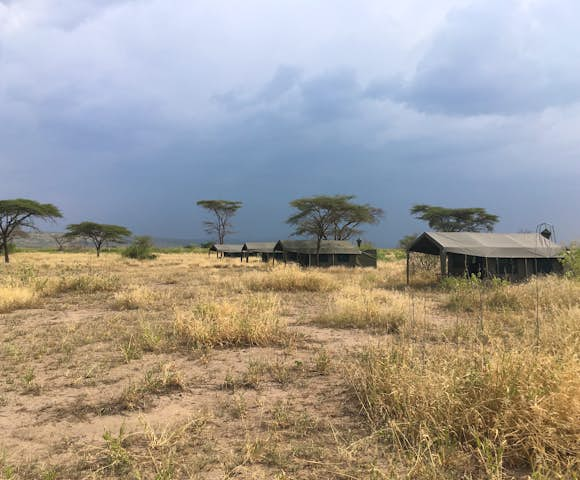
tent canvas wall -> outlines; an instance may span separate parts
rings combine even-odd
[[[458,276],[476,274],[484,277],[491,276],[518,280],[526,278],[531,275],[543,273],[560,273],[563,269],[558,259],[563,251],[562,247],[541,235],[533,233],[502,234],[494,233],[457,232],[425,232],[416,239],[407,251],[407,282],[410,276],[409,261],[412,252],[416,252],[440,256],[441,277],[449,275]]]
[[[357,266],[357,260],[361,254],[360,250],[347,241],[326,240],[322,240],[320,244],[320,249],[317,253],[317,240],[284,240],[278,242],[275,248],[283,253],[284,260],[298,263],[302,266]]]
[[[227,257],[234,258],[242,258],[242,252],[243,244],[215,244],[210,247],[209,251],[216,251],[216,257],[219,258]]]
[[[261,256],[262,262],[267,262],[271,260],[282,260],[282,252],[276,250],[277,242],[248,242],[243,245],[242,250],[247,262],[250,256]]]

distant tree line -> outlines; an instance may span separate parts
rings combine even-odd
[[[286,222],[294,227],[293,235],[313,237],[317,240],[317,254],[320,249],[321,240],[348,240],[362,233],[361,226],[365,224],[377,224],[384,214],[382,209],[366,204],[358,204],[354,202],[355,196],[351,195],[317,196],[300,198],[290,202],[290,206],[295,209],[295,213],[290,216]],[[226,236],[232,233],[232,219],[243,204],[239,201],[221,200],[200,200],[196,204],[211,213],[211,219],[204,221],[205,232],[216,236],[218,244],[223,244]]]
[[[292,200],[289,205],[295,210],[285,222],[293,227],[292,235],[309,237],[317,240],[317,255],[323,240],[349,240],[363,233],[363,225],[377,225],[385,215],[383,210],[367,203],[363,204],[355,202],[355,195],[319,195]],[[4,255],[4,261],[8,264],[11,241],[18,236],[24,235],[26,229],[36,230],[35,221],[54,221],[62,216],[60,210],[52,204],[44,204],[28,199],[15,199],[11,200],[0,200],[0,249]],[[482,208],[450,208],[423,204],[413,205],[410,212],[413,216],[428,223],[429,227],[436,231],[463,232],[492,232],[499,218]],[[67,225],[65,234],[53,234],[52,237],[61,251],[66,243],[75,238],[80,238],[92,243],[99,257],[104,244],[125,243],[133,233],[123,226],[85,221],[80,223]],[[198,200],[197,205],[210,213],[210,218],[204,221],[204,228],[207,234],[214,235],[218,244],[223,244],[227,235],[234,233],[232,220],[243,205],[242,201],[222,200]],[[150,237],[137,237],[126,255],[135,258],[152,258],[151,252],[152,244]],[[418,235],[406,235],[400,242],[400,247],[408,249]]]

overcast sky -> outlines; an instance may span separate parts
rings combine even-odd
[[[83,220],[123,224],[137,233],[179,238],[203,238],[203,212],[194,204],[197,199],[222,198],[245,202],[235,221],[239,240],[274,240],[288,236],[289,201],[300,196],[320,194],[350,194],[387,211],[382,225],[369,228],[364,236],[381,246],[395,245],[401,236],[427,228],[409,215],[409,208],[418,202],[455,207],[480,206],[502,217],[496,231],[534,230],[541,221],[555,224],[559,241],[580,239],[580,4],[577,0],[243,0],[0,0],[0,198],[26,197],[58,205],[66,218],[52,229]]]

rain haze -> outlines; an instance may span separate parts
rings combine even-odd
[[[540,222],[554,223],[559,241],[571,241],[580,238],[578,207],[580,203],[580,4],[575,0],[306,1],[77,0],[0,0],[0,198],[24,197],[58,205],[65,217],[54,229],[85,220],[124,225],[136,233],[184,239],[203,238],[204,212],[194,205],[199,198],[241,200],[245,204],[234,220],[239,240],[274,240],[291,234],[285,222],[291,211],[288,202],[298,197],[321,194],[354,194],[358,201],[383,208],[387,214],[380,225],[367,228],[364,237],[381,246],[394,246],[402,236],[428,228],[409,215],[410,206],[421,203],[458,207],[482,207],[501,217],[497,232],[534,230]]]

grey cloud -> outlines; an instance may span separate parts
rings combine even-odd
[[[277,69],[272,78],[253,95],[244,95],[235,91],[231,91],[221,94],[215,95],[214,100],[229,110],[234,111],[241,110],[245,108],[269,104],[278,100],[298,84],[301,77],[301,69],[293,66],[281,65]]]
[[[102,15],[112,8],[118,8],[125,4],[134,2],[136,0],[58,0],[42,1],[34,3],[29,0],[21,0],[17,2],[12,0],[4,0],[4,4],[13,9],[17,15],[21,15],[25,21],[30,21],[37,25],[69,31],[73,30],[87,21],[95,21],[101,15]]]
[[[327,18],[336,8],[331,2],[318,4],[306,30],[285,27],[287,14],[273,20],[278,4],[265,18],[263,2],[245,3],[236,14],[212,1],[154,0],[101,9],[85,18],[85,27],[63,32],[57,28],[70,15],[63,4],[53,16],[13,34],[0,33],[6,54],[0,60],[0,163],[7,180],[2,184],[5,197],[28,196],[60,205],[70,223],[88,218],[129,225],[135,232],[190,238],[202,236],[201,216],[194,206],[195,199],[212,196],[244,200],[246,205],[235,223],[241,240],[273,239],[287,235],[288,200],[317,193],[350,193],[387,210],[387,220],[366,235],[380,245],[394,245],[403,234],[422,229],[408,214],[409,206],[418,202],[482,206],[502,215],[502,230],[535,227],[535,221],[554,220],[565,240],[577,233],[578,174],[580,107],[558,105],[573,102],[577,64],[569,61],[576,46],[574,6],[561,0],[545,0],[543,12],[536,4],[525,12],[512,3],[494,1],[454,12],[432,38],[416,33],[416,9],[409,7],[409,17],[385,37],[385,22],[366,19],[364,8],[352,7],[361,16],[351,25],[349,15]],[[425,52],[397,64],[401,43]],[[311,3],[288,2],[298,24]],[[365,49],[351,47],[354,32]],[[386,14],[390,5],[376,2],[376,8]],[[82,1],[88,12],[100,2]],[[159,16],[171,29],[157,29]],[[524,209],[526,225],[519,223]],[[539,113],[548,104],[556,107]]]
[[[556,11],[569,10],[569,18],[549,14],[533,4],[527,7],[515,0],[478,1],[463,9],[452,12],[443,27],[434,37],[431,44],[410,79],[401,87],[396,80],[377,81],[367,89],[370,97],[390,98],[404,102],[422,111],[464,115],[495,114],[512,114],[538,111],[550,107],[580,101],[580,49],[577,43],[561,33],[562,29],[572,30],[571,23],[580,29],[580,5],[570,0],[557,0],[550,4],[550,10],[557,4]]]
[[[319,75],[303,83],[301,88],[304,105],[304,110],[307,116],[316,121],[329,121],[336,120],[353,113],[361,97],[361,89],[356,79],[355,71],[349,69],[340,69]]]
[[[351,69],[339,68],[302,79],[301,70],[295,67],[279,66],[271,79],[253,95],[233,90],[213,97],[216,102],[231,111],[238,111],[259,106],[268,106],[275,110],[277,106],[273,104],[293,89],[297,88],[298,96],[293,102],[294,107],[300,106],[299,109],[305,121],[325,122],[334,121],[352,114],[363,97],[363,92],[357,80],[355,71]]]
[[[301,69],[293,66],[280,66],[273,77],[260,91],[255,98],[256,102],[271,102],[276,100],[287,92],[299,82],[301,75]]]
[[[369,99],[382,100],[400,97],[403,93],[404,80],[400,74],[382,79],[375,79],[368,84],[364,90],[364,96]]]

